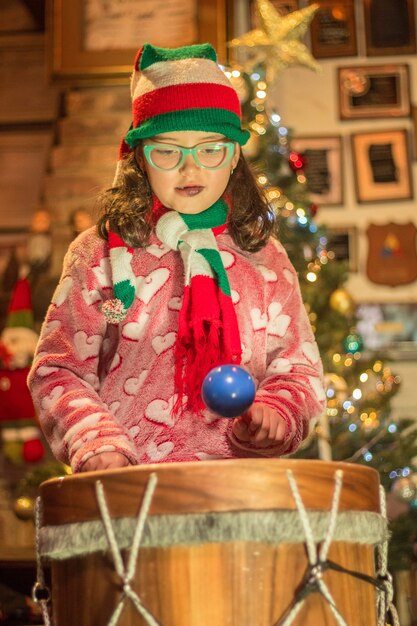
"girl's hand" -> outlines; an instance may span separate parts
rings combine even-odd
[[[260,447],[275,445],[283,442],[285,435],[287,426],[283,418],[273,409],[267,405],[262,403],[256,403],[250,407],[245,414],[235,419],[232,430],[234,435],[243,442],[250,442],[254,444],[260,444]]]
[[[127,466],[130,464],[128,459],[122,454],[118,452],[103,452],[93,456],[84,463],[81,468],[80,472],[92,471],[108,469],[113,469]]]

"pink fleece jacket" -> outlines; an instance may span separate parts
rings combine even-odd
[[[71,244],[65,259],[62,276],[43,325],[37,351],[28,380],[42,428],[57,458],[71,465],[76,472],[89,457],[104,451],[118,451],[127,456],[132,464],[201,460],[250,456],[279,456],[293,452],[307,433],[310,420],[321,413],[325,398],[320,357],[301,298],[296,274],[281,244],[272,240],[259,253],[248,253],[237,248],[227,233],[218,236],[217,241],[229,279],[240,331],[243,351],[242,365],[250,371],[257,385],[256,401],[270,405],[283,417],[288,427],[283,444],[264,448],[238,441],[232,432],[232,420],[220,419],[207,411],[200,417],[187,412],[178,418],[173,417],[171,409],[175,401],[174,378],[174,347],[184,282],[182,262],[179,253],[169,250],[154,235],[148,247],[135,250],[132,264],[136,277],[136,298],[120,326],[107,324],[99,305],[113,296],[108,246],[90,228]]]

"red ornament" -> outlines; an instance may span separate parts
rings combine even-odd
[[[319,208],[317,204],[313,203],[311,203],[310,208],[310,212],[312,217],[315,217],[317,213]]]
[[[305,167],[306,163],[306,160],[302,154],[295,152],[291,152],[289,156],[289,165],[293,171],[298,172],[296,171],[301,170]]]
[[[28,463],[35,463],[41,461],[45,455],[45,449],[40,439],[34,439],[23,442],[23,449],[22,453],[24,461]]]

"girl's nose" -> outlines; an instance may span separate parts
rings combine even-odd
[[[182,173],[187,173],[190,171],[194,171],[195,169],[199,169],[199,167],[194,158],[192,154],[187,154],[183,163],[179,171]]]

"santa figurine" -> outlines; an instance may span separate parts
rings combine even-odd
[[[15,285],[7,313],[7,317],[5,327],[0,336],[0,439],[2,452],[6,459],[14,464],[36,463],[44,458],[45,450],[40,431],[37,424],[35,412],[31,397],[26,381],[38,339],[38,335],[34,330],[34,325],[29,282],[26,278],[20,278]]]

